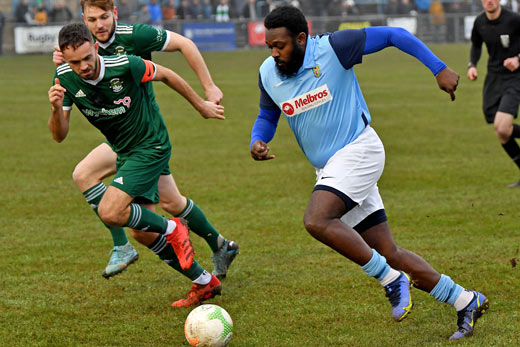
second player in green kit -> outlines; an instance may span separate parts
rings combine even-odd
[[[201,99],[185,81],[172,71],[139,57],[126,55],[102,57],[97,54],[98,43],[94,44],[87,28],[82,24],[70,24],[61,29],[59,36],[60,47],[66,62],[56,69],[54,84],[49,91],[49,100],[52,106],[49,128],[56,142],[62,142],[68,134],[71,108],[73,103],[89,121],[102,132],[117,154],[117,172],[109,187],[95,192],[96,200],[91,200],[91,205],[104,223],[112,227],[127,227],[144,232],[157,234],[156,253],[161,259],[193,281],[193,286],[186,297],[171,304],[178,307],[195,304],[221,293],[221,284],[217,277],[206,272],[193,258],[193,251],[187,229],[179,217],[168,220],[154,212],[158,200],[157,187],[160,175],[168,168],[171,149],[167,130],[161,115],[148,94],[146,83],[153,80],[161,81],[184,96],[204,118],[223,119],[224,107]]]
[[[199,79],[204,90],[207,100],[217,103],[221,102],[223,95],[219,88],[215,85],[200,53],[192,41],[174,32],[155,28],[145,24],[126,24],[117,22],[117,10],[112,0],[81,0],[83,18],[94,39],[99,44],[99,55],[112,55],[131,54],[150,60],[152,52],[162,51],[169,52],[181,52]],[[238,253],[238,244],[223,237],[209,221],[203,212],[195,202],[181,194],[168,167],[160,176],[158,186],[161,207],[170,214],[187,220],[192,231],[204,239],[213,252],[212,257],[214,265],[213,274],[220,278],[224,278],[231,263]],[[99,192],[106,188],[101,180],[115,174],[117,167],[115,153],[109,142],[101,144],[92,150],[76,167],[73,174],[74,181],[90,205],[97,200]],[[111,258],[103,273],[104,278],[109,278],[121,272],[137,259],[137,252],[130,243],[122,227],[107,226],[111,233],[114,245]],[[131,230],[132,235],[136,240],[156,253],[159,240],[157,234]],[[53,57],[54,63],[58,65],[64,62],[62,52],[57,47]],[[146,83],[146,89],[154,105],[158,109],[151,83]],[[114,88],[118,87],[117,81],[114,81]]]

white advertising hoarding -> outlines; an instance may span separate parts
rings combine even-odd
[[[464,36],[466,40],[472,39],[471,38],[471,34],[476,16],[465,16],[464,19]]]
[[[413,17],[390,17],[388,18],[387,19],[387,25],[393,27],[400,27],[405,29],[414,35],[416,35],[417,31],[417,18]]]
[[[62,26],[34,26],[32,27],[17,27],[14,29],[15,45],[15,52],[19,54],[24,53],[46,53],[54,51],[54,47],[58,42],[58,33]]]

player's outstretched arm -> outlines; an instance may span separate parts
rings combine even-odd
[[[191,87],[188,83],[177,74],[171,70],[155,63],[156,69],[156,73],[153,80],[160,81],[164,83],[187,99],[201,115],[205,118],[225,119],[224,115],[224,107],[213,102],[203,100]]]
[[[66,90],[60,83],[59,79],[55,77],[55,84],[48,90],[49,101],[51,104],[51,114],[48,123],[49,129],[55,141],[62,142],[66,137],[68,133],[69,129],[70,111],[63,111],[63,102]]]
[[[445,63],[435,56],[431,50],[421,41],[404,29],[400,28],[386,27],[371,27],[365,28],[366,36],[365,46],[363,54],[368,54],[376,52],[386,47],[394,46],[400,50],[413,56],[423,63],[427,67],[428,67],[435,77],[440,88],[448,93],[452,101],[456,98],[454,92],[458,84],[459,75],[447,67]]]
[[[200,52],[192,40],[173,32],[169,31],[170,39],[168,45],[164,50],[170,52],[180,51],[184,56],[186,60],[198,77],[204,89],[207,100],[218,104],[222,101],[223,95],[222,91],[217,87],[213,81],[209,71]]]

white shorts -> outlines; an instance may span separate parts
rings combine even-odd
[[[376,211],[385,209],[377,186],[377,182],[381,176],[384,168],[385,158],[384,146],[373,128],[367,126],[357,139],[336,152],[328,161],[323,168],[316,169],[317,180],[315,188],[320,189],[320,186],[330,187],[341,198],[345,201],[347,208],[351,208],[341,219],[347,225],[354,227]],[[349,199],[357,204],[352,208],[348,202]]]

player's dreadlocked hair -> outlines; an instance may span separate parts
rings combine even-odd
[[[59,32],[58,41],[60,49],[62,52],[68,47],[76,49],[86,42],[90,42],[93,43],[92,35],[86,25],[82,23],[73,23],[64,26]]]
[[[291,6],[282,6],[275,9],[269,13],[266,17],[264,21],[264,25],[266,29],[270,29],[282,27],[285,27],[289,30],[293,37],[296,37],[299,33],[303,32],[308,36],[308,27],[307,22],[304,15],[298,8]]]

